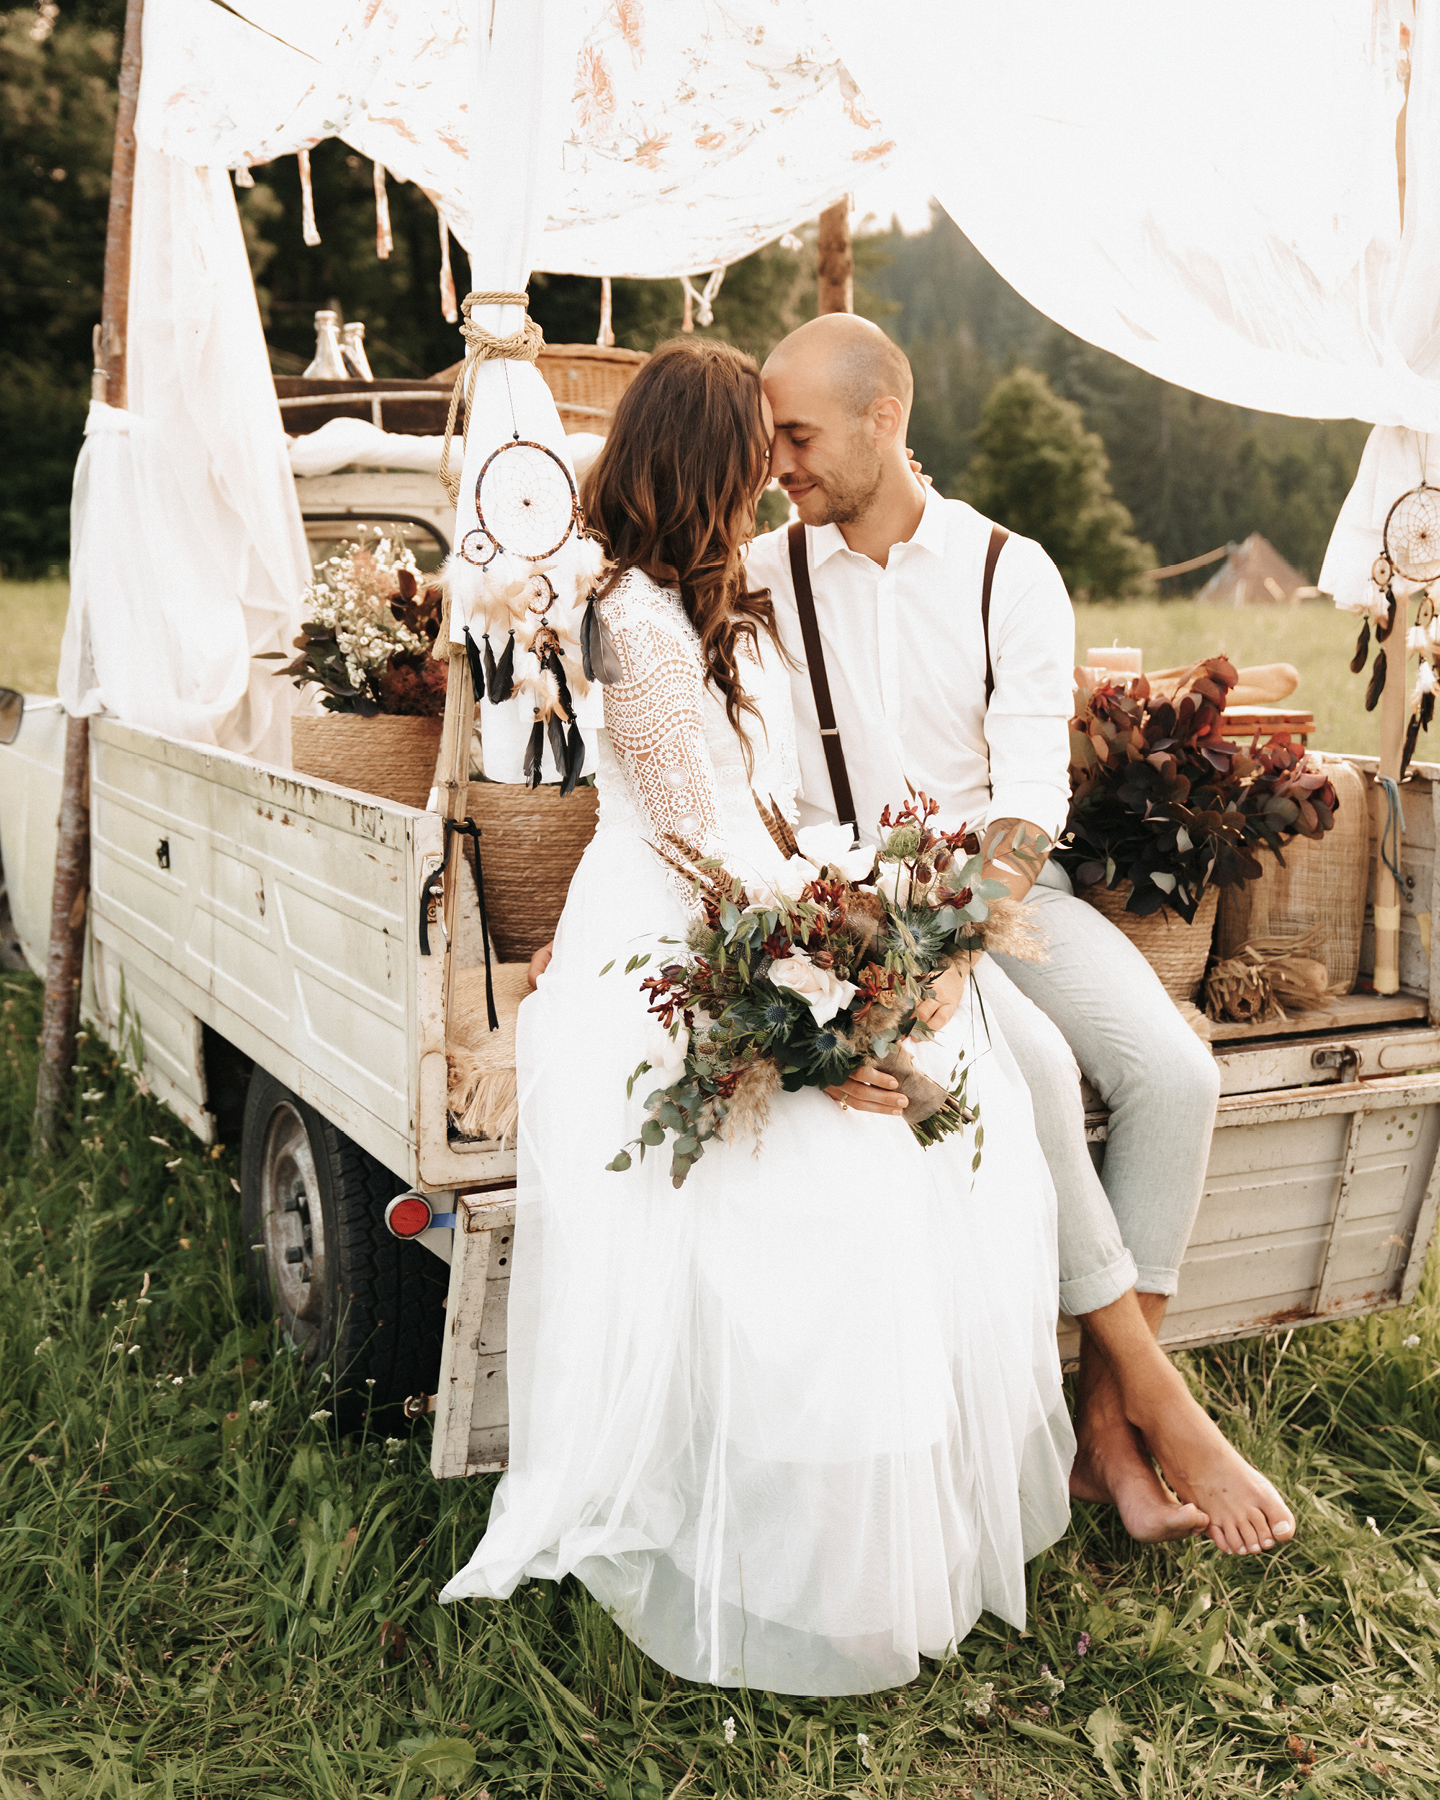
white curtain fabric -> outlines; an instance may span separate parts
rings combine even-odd
[[[1112,0],[1102,9],[1038,0],[1022,16],[972,0],[921,0],[884,12],[861,0],[829,0],[824,20],[832,42],[897,140],[933,170],[937,197],[996,269],[1036,307],[1078,335],[1176,384],[1236,404],[1297,416],[1363,418],[1379,425],[1320,580],[1343,603],[1363,587],[1390,501],[1418,479],[1417,437],[1440,428],[1440,215],[1435,197],[1440,166],[1440,6],[1424,0],[1294,0],[1257,7],[1244,0],[1212,0],[1204,7],[1155,7],[1138,0]],[[1408,178],[1402,234],[1395,132],[1411,68],[1405,127]]]
[[[197,169],[142,145],[137,150],[132,230],[126,410],[92,404],[72,501],[71,599],[61,653],[59,695],[72,714],[108,711],[131,722],[289,766],[291,687],[254,656],[287,646],[298,626],[298,608],[309,565],[253,288],[230,181],[224,170]]]

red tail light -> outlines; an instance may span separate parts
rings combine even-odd
[[[429,1203],[419,1194],[405,1193],[390,1201],[385,1210],[384,1221],[389,1231],[399,1239],[414,1238],[431,1227],[433,1214]]]

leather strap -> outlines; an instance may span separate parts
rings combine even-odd
[[[989,627],[989,617],[994,573],[1000,552],[1009,535],[1007,531],[998,525],[993,525],[987,549],[982,583],[981,612],[982,633],[985,647],[985,698],[987,711],[995,686]]]
[[[788,549],[803,643],[830,781],[838,819],[842,824],[855,825],[856,815],[843,748],[836,723],[816,613],[808,563],[808,550],[803,522],[796,521],[788,529]]]
[[[843,747],[835,719],[808,566],[808,549],[803,522],[797,521],[788,528],[788,549],[802,638],[832,791],[840,823],[855,825],[856,815]],[[995,567],[1009,533],[998,525],[993,525],[986,552],[981,593],[981,621],[985,652],[985,699],[987,711],[995,686],[989,627],[989,618]]]

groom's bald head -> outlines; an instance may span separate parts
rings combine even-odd
[[[853,314],[820,315],[786,336],[770,355],[763,369],[764,389],[775,419],[771,469],[807,524],[849,524],[868,517],[886,495],[914,489],[905,444],[914,382],[906,356],[878,326]]]
[[[907,420],[913,397],[913,378],[907,357],[878,325],[851,313],[831,313],[812,319],[785,337],[767,359],[763,373],[766,384],[804,389],[816,398],[831,396],[840,402],[849,417],[858,417],[883,398],[894,397]]]

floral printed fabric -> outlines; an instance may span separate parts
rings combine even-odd
[[[546,30],[575,29],[578,53],[537,267],[559,272],[647,276],[676,275],[735,260],[817,212],[888,161],[896,148],[823,35],[812,0],[578,0],[547,10]],[[336,136],[437,197],[462,244],[475,248],[475,221],[469,186],[469,108],[477,80],[464,0],[337,0],[305,9],[244,0],[228,11],[203,0],[148,0],[138,132],[149,145],[192,164],[229,167],[261,163]]]

